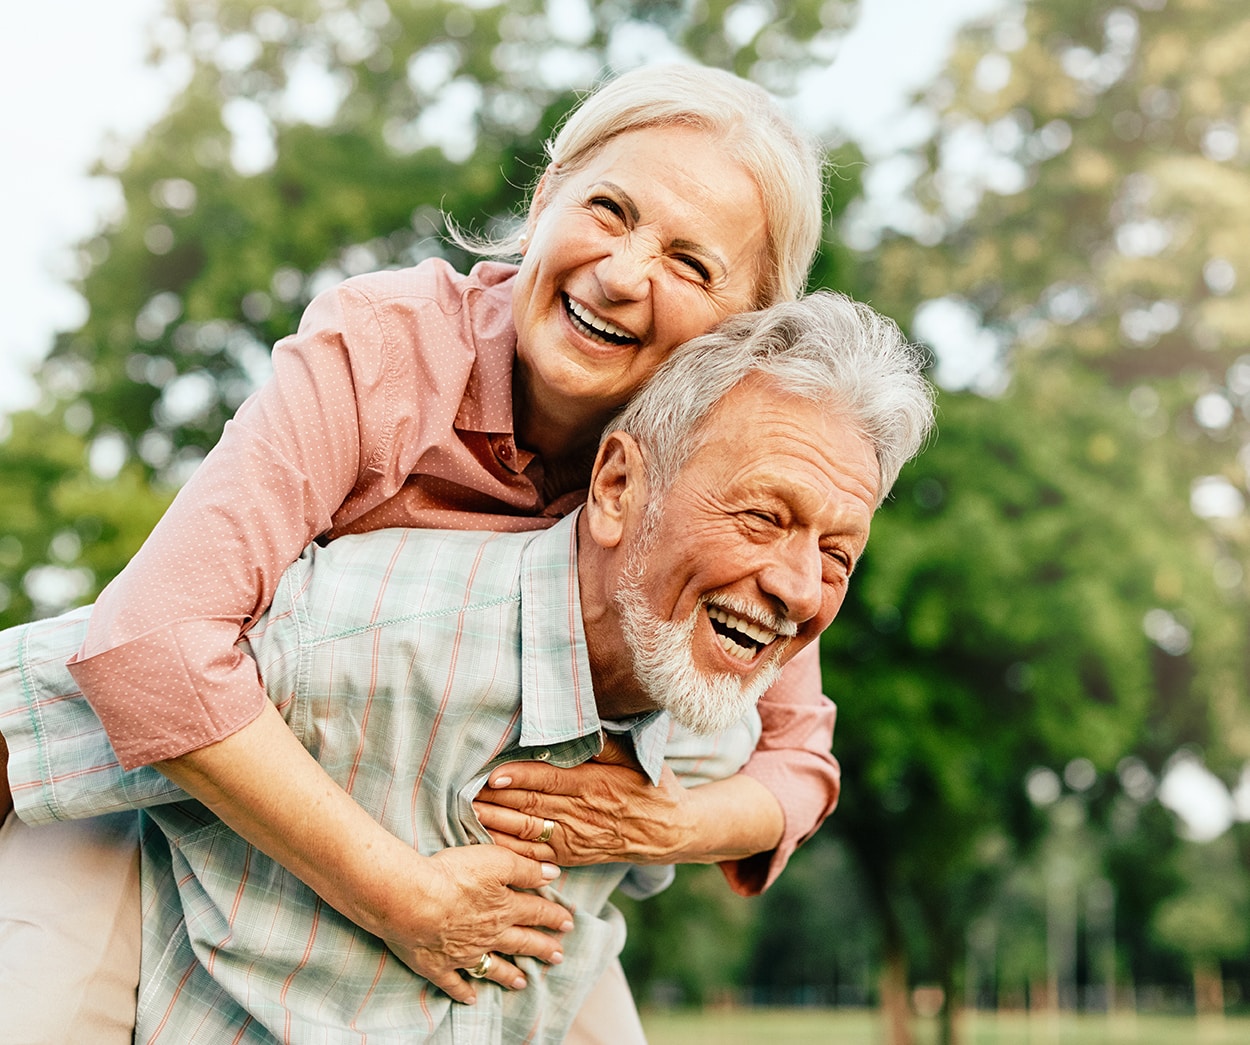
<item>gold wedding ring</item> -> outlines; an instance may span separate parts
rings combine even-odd
[[[555,822],[549,819],[544,819],[542,833],[534,840],[538,843],[546,843],[550,841],[555,827]]]
[[[486,977],[493,964],[493,955],[487,951],[473,967],[465,970],[470,977],[477,979],[481,979]]]

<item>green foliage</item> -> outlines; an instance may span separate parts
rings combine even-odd
[[[839,147],[825,197],[830,228],[810,284],[848,290],[907,323],[929,300],[963,301],[1000,343],[1006,393],[943,395],[938,440],[901,478],[824,648],[826,690],[840,702],[844,798],[826,831],[761,902],[730,898],[714,869],[687,869],[667,895],[628,908],[633,928],[625,964],[643,991],[666,984],[687,999],[710,998],[745,976],[776,989],[864,984],[881,950],[908,951],[915,971],[955,989],[969,934],[999,916],[1036,929],[1045,861],[1056,843],[1055,815],[1025,797],[1027,771],[1088,758],[1099,781],[1079,798],[1088,871],[1115,882],[1120,937],[1138,950],[1199,947],[1180,931],[1207,918],[1210,905],[1179,860],[1171,816],[1122,785],[1126,755],[1156,775],[1179,744],[1197,744],[1229,779],[1249,754],[1244,514],[1198,522],[1188,506],[1192,479],[1212,475],[1244,489],[1250,365],[1241,329],[1250,267],[1250,182],[1241,145],[1250,19],[1238,6],[1199,0],[1131,3],[1031,2],[969,36],[925,104],[935,114],[935,138],[914,150],[924,172],[872,249],[853,253],[837,232],[861,192],[858,151]],[[39,377],[47,395],[39,410],[12,417],[0,461],[0,623],[8,625],[92,597],[124,563],[238,404],[265,377],[269,347],[292,330],[313,293],[344,276],[442,254],[463,269],[472,261],[446,241],[444,215],[487,233],[515,219],[544,163],[543,141],[614,56],[668,45],[786,92],[799,73],[827,59],[856,11],[852,3],[799,0],[752,24],[750,4],[594,0],[582,25],[539,0],[503,4],[358,0],[176,0],[160,23],[153,57],[182,69],[186,84],[167,115],[129,155],[99,168],[121,185],[125,215],[82,246],[79,287],[90,307],[83,328],[61,336]],[[1003,949],[1017,979],[1040,961],[1035,944]],[[969,175],[956,160],[969,141],[986,156]],[[308,84],[336,104],[307,108]],[[913,202],[926,221],[913,229],[903,220]]]
[[[1153,929],[1160,942],[1183,955],[1195,964],[1242,957],[1250,944],[1250,883],[1231,834],[1212,842],[1188,844],[1176,857],[1186,886],[1161,904],[1154,914]]]

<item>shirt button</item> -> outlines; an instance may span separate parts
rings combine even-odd
[[[535,752],[533,757],[537,760],[542,761],[549,761],[551,757],[551,753],[549,749],[544,749],[537,752]]]

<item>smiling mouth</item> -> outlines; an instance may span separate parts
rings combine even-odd
[[[707,605],[707,613],[718,642],[728,654],[744,662],[752,661],[762,650],[779,637],[778,633],[753,622],[737,616],[715,605]]]
[[[563,298],[566,312],[576,328],[587,337],[600,343],[615,346],[636,345],[640,343],[639,339],[625,330],[598,316],[585,307],[564,294]]]

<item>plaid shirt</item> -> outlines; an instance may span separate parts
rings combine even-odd
[[[151,769],[122,772],[97,721],[63,666],[81,638],[86,610],[0,633],[0,726],[10,746],[10,775],[19,816],[31,823],[147,805],[142,833],[144,936],[137,1042],[267,1042],[560,1042],[586,993],[624,943],[624,925],[608,897],[631,869],[623,863],[567,869],[546,894],[576,911],[559,967],[519,957],[530,987],[511,993],[483,980],[474,1007],[456,1004],[393,957],[383,943],[338,914],[288,872],[237,836]],[[470,805],[494,765],[529,758],[571,767],[599,752],[602,728],[592,691],[577,588],[575,514],[550,530],[526,534],[392,530],[310,546],[284,576],[272,606],[245,638],[273,702],[324,768],[391,832],[428,855],[447,846],[489,842]],[[730,775],[747,759],[759,733],[755,716],[717,738],[673,737],[666,714],[652,714],[625,725],[641,763],[654,782],[666,753],[687,784]],[[662,886],[654,868],[634,868],[642,891]]]

